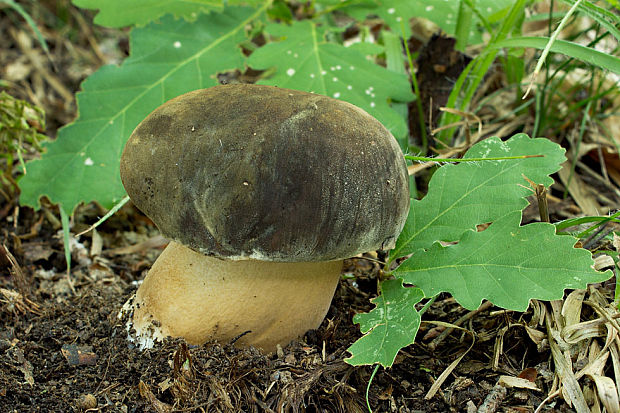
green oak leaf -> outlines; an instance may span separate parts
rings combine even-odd
[[[166,14],[172,14],[176,17],[184,17],[191,20],[195,19],[199,14],[215,10],[221,11],[223,8],[223,0],[179,0],[175,1],[165,0],[72,0],[73,4],[82,8],[99,10],[94,19],[96,24],[108,27],[122,27],[134,25],[143,25],[153,21],[157,20]]]
[[[496,137],[486,139],[478,143],[467,151],[465,158],[481,158],[526,155],[544,155],[544,157],[496,161],[465,162],[457,164],[445,165],[437,170],[430,181],[427,195],[421,200],[412,200],[407,221],[397,241],[396,247],[391,253],[391,259],[407,255],[421,248],[428,248],[436,241],[457,241],[465,230],[474,229],[476,225],[491,222],[513,211],[521,211],[529,204],[525,198],[532,194],[523,176],[537,183],[549,186],[553,181],[550,175],[560,169],[560,164],[565,160],[564,149],[547,139],[542,138],[532,139],[524,134],[518,134],[504,142]]]
[[[21,204],[37,207],[41,196],[47,195],[52,202],[61,204],[64,211],[69,215],[78,203],[95,200],[108,209],[126,194],[120,180],[119,165],[120,157],[126,141],[139,122],[162,103],[183,93],[217,84],[216,73],[242,66],[245,59],[237,45],[246,38],[246,25],[264,15],[265,6],[259,9],[243,8],[230,8],[219,14],[201,15],[193,22],[166,17],[158,23],[133,29],[130,36],[131,55],[120,67],[104,66],[82,83],[82,92],[77,94],[79,117],[71,124],[61,129],[56,140],[45,145],[46,150],[41,159],[27,163],[28,173],[20,180]]]
[[[555,227],[548,223],[536,223],[520,226],[521,212],[515,211],[497,220],[482,232],[468,231],[461,236],[458,244],[445,247],[436,242],[428,251],[418,251],[393,271],[395,276],[422,289],[427,296],[432,296],[440,292],[449,292],[464,307],[474,311],[485,299],[502,308],[525,311],[531,299],[552,300],[561,298],[565,288],[582,289],[590,283],[600,282],[612,277],[610,272],[598,272],[592,268],[593,262],[590,252],[584,249],[573,247],[577,240],[571,236],[555,234]]]
[[[406,120],[390,108],[389,101],[394,100],[404,102],[410,101],[414,98],[407,75],[391,72],[367,59],[365,55],[354,49],[335,43],[330,43],[325,40],[325,29],[315,22],[306,20],[295,22],[291,25],[273,24],[266,27],[266,32],[280,40],[267,44],[252,53],[247,64],[256,69],[266,70],[275,67],[276,71],[271,77],[262,80],[257,83],[317,93],[347,101],[365,110],[378,119],[395,137],[401,137],[407,134]]]
[[[353,321],[360,324],[360,329],[365,335],[359,339],[348,348],[352,356],[346,359],[347,363],[353,365],[365,365],[378,363],[388,368],[393,364],[398,351],[402,348],[413,343],[421,322],[421,318],[414,306],[424,298],[424,293],[418,288],[405,287],[400,279],[384,281],[381,285],[382,294],[371,301],[376,305],[374,309],[367,313],[356,314]]]
[[[108,27],[122,27],[136,25],[143,25],[159,19],[166,14],[171,14],[178,18],[182,17],[188,20],[195,20],[200,14],[214,11],[221,12],[224,8],[225,0],[177,0],[173,1],[167,0],[72,0],[73,4],[82,8],[98,10],[94,20],[96,24]],[[230,0],[226,2],[228,6],[237,5],[246,5],[255,6],[259,4],[259,0]]]
[[[360,5],[354,4],[343,8],[344,12],[359,20],[363,20],[370,15],[378,15],[390,27],[393,32],[400,34],[402,22],[408,22],[412,17],[424,18],[434,23],[448,35],[455,36],[460,1],[444,0],[376,0],[374,6],[370,6],[365,3]],[[473,2],[479,15],[488,20],[492,20],[492,17],[512,4],[511,0],[478,0]],[[482,39],[479,31],[471,30],[469,43],[479,43]],[[472,29],[481,22],[475,12],[472,18]],[[408,24],[404,24],[406,36],[411,36],[410,29]]]

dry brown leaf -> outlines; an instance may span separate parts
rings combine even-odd
[[[527,389],[537,391],[543,391],[537,387],[536,384],[526,379],[512,376],[502,375],[498,379],[498,384],[508,388],[516,388]]]
[[[571,165],[569,161],[562,163],[562,168],[558,173],[561,181],[565,187],[568,187],[568,191],[573,199],[585,215],[598,215],[602,213],[603,209],[591,192],[587,190],[588,186],[575,174],[572,175],[569,180]]]

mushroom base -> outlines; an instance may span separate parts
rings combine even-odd
[[[141,347],[150,347],[154,341],[162,339],[167,336],[182,337],[189,343],[198,345],[211,340],[226,343],[242,335],[236,344],[247,346],[252,345],[269,352],[274,351],[277,344],[285,345],[309,330],[319,327],[329,308],[343,265],[343,261],[292,263],[286,263],[251,260],[227,261],[203,255],[172,241],[156,261],[138,290],[132,305],[133,315],[129,326],[131,335]]]

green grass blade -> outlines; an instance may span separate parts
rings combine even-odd
[[[555,223],[556,229],[558,233],[568,228],[580,225],[592,223],[596,223],[593,227],[598,227],[604,223],[609,222],[620,223],[620,219],[616,218],[620,212],[609,217],[595,216],[588,216],[568,219]]]
[[[585,1],[577,6],[577,9],[598,23],[603,27],[617,39],[620,40],[620,31],[617,26],[620,24],[620,17],[613,13],[588,1]],[[573,5],[577,2],[574,0],[562,0],[569,4]]]
[[[498,31],[485,49],[485,52],[472,61],[460,75],[450,95],[446,106],[449,107],[467,111],[470,103],[478,87],[495,59],[497,53],[497,49],[494,45],[506,39],[521,20],[527,0],[519,0],[514,3]],[[459,116],[451,113],[445,112],[441,118],[439,126],[445,126],[453,123],[457,121]],[[449,142],[454,134],[455,128],[449,128],[442,131],[439,135],[439,139],[444,142]],[[463,96],[459,103],[456,103],[461,95]]]
[[[388,31],[383,31],[382,36],[385,48],[386,62],[386,67],[389,71],[400,74],[406,75],[402,45],[400,37]],[[408,122],[408,103],[394,102],[392,105],[392,109],[400,115],[404,120],[406,125]],[[402,151],[406,153],[408,151],[409,143],[409,132],[398,137],[397,138]]]
[[[471,28],[473,11],[475,0],[467,0],[469,1],[460,0],[455,31],[455,36],[457,40],[455,47],[456,50],[464,52],[468,44]]]
[[[594,49],[571,42],[563,40],[555,40],[550,49],[552,52],[560,53],[590,64],[615,73],[620,74],[620,58]],[[522,36],[503,40],[489,46],[493,49],[508,47],[525,47],[543,50],[547,45],[549,41],[549,37],[544,37]]]
[[[23,9],[21,5],[17,3],[13,0],[3,0],[1,1],[7,4],[11,7],[26,20],[27,23],[33,31],[39,42],[41,46],[48,56],[49,58],[49,49],[47,44],[42,34],[34,21],[27,12]]]

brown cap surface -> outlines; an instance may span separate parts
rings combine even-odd
[[[348,103],[319,95],[267,86],[239,84],[218,86],[187,93],[163,104],[138,125],[126,145],[121,162],[121,175],[124,186],[135,205],[153,220],[165,236],[204,254],[231,259],[251,258],[282,262],[325,261],[346,258],[362,252],[392,247],[405,221],[409,206],[408,176],[405,161],[395,139],[380,123],[364,111]]]

